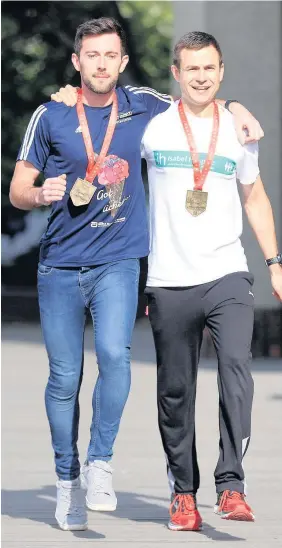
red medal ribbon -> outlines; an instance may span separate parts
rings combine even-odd
[[[85,178],[88,182],[92,183],[99,172],[106,156],[112,139],[116,124],[118,115],[118,102],[116,92],[114,92],[113,98],[113,102],[109,121],[102,147],[99,155],[96,161],[94,151],[90,134],[87,120],[83,103],[82,92],[81,87],[78,91],[77,104],[77,113],[80,125],[88,159],[88,164]]]
[[[184,107],[181,99],[178,105],[179,114],[187,140],[191,155],[192,162],[193,166],[194,178],[194,190],[202,190],[204,183],[209,172],[210,171],[214,156],[218,137],[219,127],[219,111],[217,103],[213,102],[214,109],[213,118],[213,126],[211,139],[207,156],[202,171],[200,168],[200,162],[199,155],[197,151],[194,139],[190,125],[185,114]]]

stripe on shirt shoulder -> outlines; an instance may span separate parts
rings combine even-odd
[[[134,94],[146,93],[154,96],[163,101],[170,103],[173,101],[172,96],[167,94],[163,94],[157,91],[152,88],[146,87],[133,87],[128,85],[124,87]]]
[[[21,153],[19,159],[22,160],[26,160],[33,140],[36,128],[37,125],[39,120],[42,115],[47,109],[44,105],[40,105],[37,109],[33,114],[31,118],[25,134]]]

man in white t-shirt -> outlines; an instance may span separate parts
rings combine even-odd
[[[218,358],[219,415],[220,429],[219,458],[215,473],[216,490],[218,498],[214,511],[225,519],[253,521],[255,516],[245,499],[242,461],[250,440],[253,382],[250,371],[250,353],[253,327],[254,299],[252,291],[253,277],[249,272],[245,255],[240,239],[242,228],[242,212],[236,179],[240,180],[246,213],[271,271],[271,279],[274,296],[282,300],[282,256],[278,254],[272,210],[259,174],[257,144],[240,145],[231,114],[220,106],[216,106],[214,99],[223,77],[222,51],[214,37],[202,32],[193,32],[184,36],[175,46],[172,71],[181,88],[182,98],[149,123],[142,141],[143,155],[147,159],[150,195],[150,250],[147,289],[149,312],[156,347],[158,371],[158,407],[160,431],[167,460],[168,475],[172,493],[169,528],[173,530],[197,530],[201,528],[202,520],[197,508],[196,495],[199,485],[199,471],[197,462],[195,438],[195,407],[197,372],[204,327],[209,328]]]

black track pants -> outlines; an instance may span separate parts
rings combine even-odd
[[[247,449],[250,437],[251,425],[251,411],[253,395],[253,381],[249,370],[254,310],[252,290],[253,276],[247,272],[240,272],[227,275],[220,279],[206,284],[184,288],[146,287],[149,305],[149,315],[154,337],[157,357],[157,372],[158,412],[159,426],[165,453],[168,461],[168,473],[174,484],[174,491],[178,493],[196,493],[199,487],[199,475],[195,439],[195,402],[198,365],[203,331],[206,325],[211,334],[218,358],[219,423],[220,432],[219,458],[215,471],[215,480],[217,493],[227,489],[244,492],[244,472],[242,466],[242,459]]]

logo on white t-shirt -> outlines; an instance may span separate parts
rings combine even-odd
[[[192,160],[190,152],[186,151],[155,150],[153,151],[155,164],[159,168],[185,168],[192,169],[193,167]],[[216,155],[213,160],[211,171],[221,174],[226,175],[233,175],[236,170],[236,162],[229,158],[222,156]],[[202,169],[204,165],[207,154],[205,153],[199,153],[200,163],[200,168]]]

